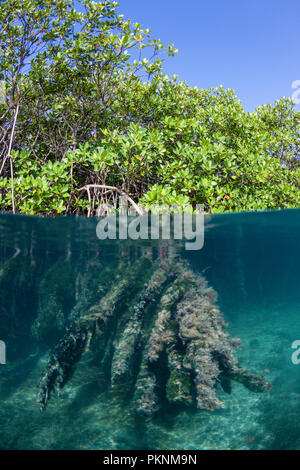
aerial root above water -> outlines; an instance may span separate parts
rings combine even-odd
[[[66,330],[64,335],[52,352],[39,385],[38,401],[41,411],[45,410],[52,393],[61,389],[68,382],[83,354],[94,347],[100,351],[99,369],[109,370],[110,385],[116,390],[128,387],[132,390],[131,397],[133,405],[137,412],[146,415],[151,415],[159,409],[164,398],[173,404],[196,405],[200,409],[211,410],[225,406],[217,397],[217,387],[220,383],[229,394],[231,379],[240,382],[251,391],[262,392],[270,390],[271,386],[263,377],[240,367],[233,355],[233,348],[242,346],[237,338],[231,338],[226,331],[226,325],[216,303],[216,292],[209,287],[205,278],[193,272],[187,263],[176,256],[154,260],[146,255],[132,263],[121,261],[113,276],[106,280],[106,289],[99,301],[82,316],[77,316]]]

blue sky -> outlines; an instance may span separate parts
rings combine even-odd
[[[171,75],[178,74],[180,79],[191,85],[206,88],[222,85],[227,88],[233,88],[247,111],[252,111],[257,105],[271,103],[282,96],[291,97],[293,92],[292,81],[299,80],[298,88],[300,88],[300,0],[146,0],[119,0],[118,12],[152,30],[153,37],[159,38],[166,44],[173,42],[180,52],[177,56],[167,59],[164,70]],[[300,111],[300,103],[297,107]]]

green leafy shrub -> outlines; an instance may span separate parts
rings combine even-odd
[[[283,98],[272,105],[261,106],[251,113],[246,113],[232,90],[221,87],[204,90],[190,87],[175,76],[171,79],[162,73],[162,60],[157,54],[162,51],[172,56],[178,51],[171,45],[165,48],[160,41],[151,38],[150,31],[119,16],[114,1],[96,2],[84,0],[85,14],[75,8],[73,0],[50,0],[46,3],[40,0],[7,0],[0,4],[0,40],[3,47],[0,56],[0,77],[7,82],[8,102],[0,107],[0,156],[2,163],[0,208],[31,214],[55,214],[86,213],[88,206],[87,194],[78,189],[88,184],[114,185],[150,208],[155,204],[179,205],[202,204],[207,212],[274,209],[299,206],[300,120],[291,100]],[[23,26],[15,27],[20,18]],[[14,150],[9,152],[11,143]]]

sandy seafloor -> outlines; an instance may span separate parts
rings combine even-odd
[[[226,404],[224,409],[213,411],[203,411],[195,409],[174,409],[166,404],[153,418],[141,418],[131,409],[128,397],[120,395],[119,390],[112,390],[100,372],[92,353],[86,354],[78,364],[74,375],[62,391],[60,397],[51,399],[46,411],[40,414],[37,399],[37,386],[49,356],[49,347],[33,350],[28,358],[16,338],[20,360],[12,363],[8,354],[7,365],[0,365],[0,449],[147,449],[151,450],[170,449],[300,449],[300,365],[294,365],[291,360],[293,342],[300,339],[300,287],[299,279],[300,251],[299,247],[300,227],[300,210],[249,214],[234,214],[212,216],[212,229],[206,232],[204,248],[187,256],[196,272],[204,271],[209,283],[218,293],[220,307],[228,324],[230,336],[241,338],[244,348],[235,352],[241,366],[265,376],[272,383],[272,390],[262,394],[256,394],[244,388],[242,384],[232,382],[232,394],[226,394],[219,386],[218,397]],[[95,236],[95,220],[82,218],[61,218],[52,220],[27,217],[1,215],[0,220],[0,248],[5,251],[11,244],[14,249],[23,241],[26,234],[29,241],[34,227],[41,260],[46,249],[55,252],[59,248],[64,252],[64,234],[69,231],[77,241],[79,253],[89,253],[93,258],[98,242]],[[18,296],[20,310],[25,300],[11,286],[6,307],[8,313],[14,296]],[[17,318],[32,319],[34,311],[23,310]],[[14,323],[10,323],[12,334],[16,333]],[[24,340],[31,344],[32,337]],[[5,339],[0,330],[0,339]],[[10,336],[10,346],[14,338]]]
[[[212,412],[186,409],[176,411],[164,409],[153,418],[137,418],[128,405],[121,400],[119,394],[105,387],[104,382],[89,354],[80,362],[74,375],[59,397],[52,399],[45,413],[40,413],[36,399],[37,383],[48,356],[33,355],[22,363],[6,365],[7,372],[0,382],[0,449],[161,449],[289,449],[300,449],[300,387],[299,383],[300,367],[291,363],[291,344],[300,334],[298,311],[286,305],[278,305],[277,311],[273,306],[272,311],[239,311],[230,322],[228,328],[232,336],[239,336],[243,343],[243,349],[236,352],[242,366],[263,374],[273,385],[272,391],[262,394],[251,393],[240,384],[233,382],[232,392],[229,396],[219,387],[218,396],[226,403],[226,408]]]

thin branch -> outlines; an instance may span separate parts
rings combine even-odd
[[[17,118],[19,111],[19,102],[18,102],[15,113],[13,125],[10,138],[9,144],[8,151],[2,163],[0,170],[0,175],[1,175],[3,168],[7,159],[7,158],[11,157],[11,151],[14,135]]]
[[[88,194],[89,204],[88,218],[91,214],[91,203],[90,188],[101,189],[107,190],[111,190],[116,192],[120,195],[126,198],[128,202],[130,202],[133,207],[135,210],[139,215],[143,215],[143,212],[133,200],[133,199],[124,192],[118,188],[116,187],[104,185],[89,184],[79,189],[79,191],[86,190]]]

